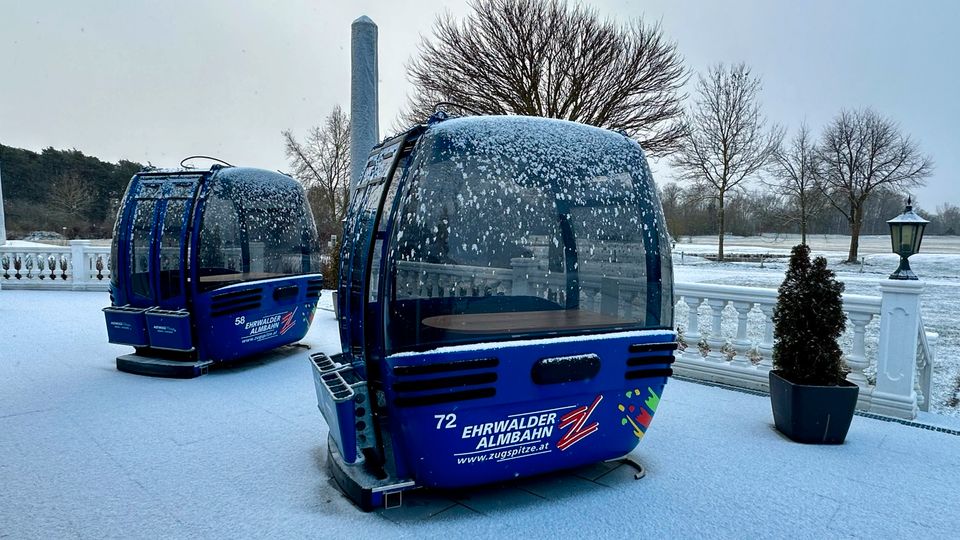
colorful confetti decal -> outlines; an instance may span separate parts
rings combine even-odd
[[[621,420],[621,425],[626,425],[629,423],[633,429],[634,434],[638,439],[642,439],[648,427],[659,404],[660,398],[652,388],[648,387],[646,398],[642,400],[643,405],[638,405],[627,403],[622,403],[618,404],[618,409],[625,415]],[[625,393],[626,399],[630,400],[641,397],[641,392],[639,388]]]

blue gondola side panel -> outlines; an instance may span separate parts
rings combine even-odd
[[[319,273],[291,278],[284,278],[232,285],[198,295],[196,303],[198,332],[219,337],[202,344],[204,356],[217,360],[230,360],[265,351],[287,343],[298,341],[305,336],[314,317],[322,280]]]
[[[640,331],[582,337],[535,340],[476,347],[472,350],[439,350],[422,353],[402,353],[389,357],[388,401],[391,405],[392,431],[406,465],[420,484],[436,487],[461,487],[578,466],[623,456],[633,450],[650,425],[674,360],[675,334],[668,331]],[[561,378],[581,369],[587,369],[585,380],[565,381]],[[555,364],[559,379],[550,379],[550,363]],[[533,375],[539,366],[547,366],[538,382]]]

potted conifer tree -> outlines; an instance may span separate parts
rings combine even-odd
[[[775,339],[773,354],[774,369],[769,374],[771,402],[776,428],[794,441],[806,443],[839,444],[844,441],[855,410],[859,388],[845,379],[847,371],[837,340],[845,329],[846,318],[843,312],[842,295],[845,286],[836,280],[835,273],[827,268],[827,261],[822,257],[816,257],[811,263],[809,247],[802,243],[793,248],[786,276],[778,291],[778,300],[774,311]]]

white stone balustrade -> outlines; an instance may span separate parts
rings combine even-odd
[[[882,296],[844,295],[843,302],[848,321],[846,334],[841,342],[849,372],[847,379],[860,387],[858,409],[904,418],[914,418],[918,410],[928,410],[932,367],[935,360],[937,334],[924,331],[918,304],[923,283],[882,280],[880,286]],[[674,289],[679,324],[685,349],[677,355],[675,370],[679,375],[740,387],[768,391],[768,374],[772,367],[773,328],[772,317],[778,291],[771,289],[692,283],[676,283]],[[881,324],[870,324],[879,319]]]
[[[915,379],[915,384],[914,389],[917,395],[917,401],[919,409],[923,411],[929,411],[931,396],[930,396],[933,365],[936,356],[937,346],[939,339],[939,334],[925,331],[922,317],[921,315],[918,336],[919,340],[916,354],[917,364],[916,368],[918,374]]]
[[[685,348],[682,353],[678,353],[675,371],[679,374],[693,378],[759,390],[767,390],[772,348],[772,323],[770,319],[776,300],[776,290],[694,283],[677,283],[674,287],[674,295],[677,302],[677,314],[686,313],[685,323],[678,322]],[[725,331],[725,320],[736,323],[735,331]],[[732,304],[731,310],[724,310],[728,304]],[[708,305],[710,310],[703,310],[702,305]]]
[[[0,246],[0,281],[3,289],[39,289],[108,290],[110,278],[110,246],[91,246],[89,240],[71,240],[68,246],[40,246],[18,247],[10,245]]]

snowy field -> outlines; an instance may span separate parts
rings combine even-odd
[[[844,445],[823,447],[792,444],[774,431],[768,398],[676,380],[669,381],[654,422],[632,457],[646,465],[647,477],[636,481],[629,467],[604,464],[520,482],[457,493],[414,492],[405,496],[403,508],[366,514],[356,510],[330,483],[326,468],[326,428],[317,409],[307,351],[298,347],[262,360],[215,371],[195,380],[168,380],[125,374],[114,369],[114,357],[130,349],[108,344],[100,310],[109,303],[105,293],[2,290],[0,304],[0,538],[524,538],[955,538],[960,525],[956,479],[960,477],[960,431],[942,432],[857,416]],[[337,327],[330,311],[320,311],[305,342],[314,351],[338,351]],[[919,421],[958,430],[957,420],[925,413]]]
[[[933,374],[931,411],[960,417],[958,385],[960,385],[960,236],[930,236],[924,237],[920,253],[910,258],[911,267],[925,284],[922,300],[922,314],[926,328],[940,335]],[[675,281],[777,288],[783,278],[791,248],[800,241],[798,235],[773,237],[726,237],[725,253],[771,254],[778,258],[761,263],[713,263],[698,255],[717,253],[716,237],[685,237],[674,246]],[[885,279],[897,268],[899,258],[890,252],[889,236],[866,236],[861,238],[860,253],[863,259],[862,264],[845,264],[849,245],[849,237],[836,235],[814,235],[807,238],[814,255],[826,256],[831,267],[845,284],[847,293],[880,296],[878,282]],[[875,360],[875,343],[868,343],[868,356],[872,353]],[[868,335],[879,325],[875,319],[868,329]]]
[[[762,253],[768,251],[778,251],[788,255],[791,248],[800,242],[800,236],[796,234],[790,235],[767,235],[748,237],[726,236],[725,249],[734,248],[732,252]],[[850,236],[840,235],[808,235],[807,241],[813,250],[842,254],[845,257],[849,249]],[[924,254],[960,254],[960,236],[933,236],[923,237],[920,257]],[[859,254],[864,257],[877,254],[894,256],[891,252],[891,243],[889,235],[861,235]],[[698,246],[708,252],[716,252],[717,236],[684,237],[678,240],[676,250],[679,251],[688,245]]]

